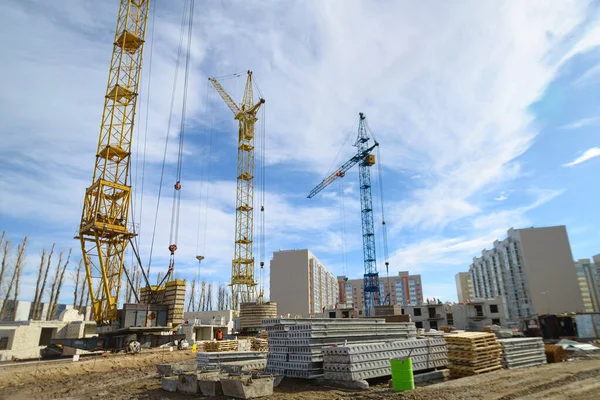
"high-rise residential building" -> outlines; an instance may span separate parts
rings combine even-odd
[[[469,272],[461,272],[455,275],[455,277],[457,290],[458,302],[463,303],[470,299],[474,298],[473,292],[473,288],[471,276]]]
[[[474,296],[478,298],[489,298],[502,297],[508,317],[513,322],[520,323],[529,316],[570,312],[583,312],[584,308],[573,263],[573,259],[565,225],[552,227],[517,229],[509,229],[507,238],[501,241],[495,241],[491,250],[482,250],[482,256],[474,258],[469,270],[472,279]]]
[[[270,300],[277,303],[277,311],[279,315],[307,315],[315,313],[321,313],[323,309],[332,308],[338,303],[338,283],[336,277],[326,269],[311,251],[307,249],[300,250],[289,250],[274,252],[273,258],[270,262]]]
[[[600,266],[599,264],[598,266],[589,259],[580,259],[575,262],[575,268],[578,280],[580,290],[585,309],[585,312],[599,312],[600,308],[600,293],[598,283],[598,270]]]
[[[380,288],[380,302],[391,300],[391,304],[400,305],[421,304],[423,301],[423,295],[420,275],[409,275],[409,271],[402,271],[396,276],[384,277],[380,276],[379,282]],[[339,304],[353,304],[355,308],[359,310],[359,315],[363,315],[364,309],[364,283],[363,279],[356,279],[348,280],[346,276],[338,276],[339,290],[340,295]]]

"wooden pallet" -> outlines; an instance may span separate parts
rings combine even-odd
[[[463,377],[477,375],[484,373],[490,372],[503,369],[502,365],[494,365],[496,366],[491,366],[483,368],[471,369],[467,368],[450,366],[450,373],[451,377]]]

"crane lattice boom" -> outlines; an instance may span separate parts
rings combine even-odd
[[[380,295],[379,277],[376,262],[373,213],[370,172],[370,168],[375,162],[375,156],[370,153],[380,145],[376,142],[370,146],[368,145],[369,137],[365,124],[365,117],[363,113],[360,113],[358,136],[355,145],[357,148],[357,153],[339,168],[326,178],[309,193],[308,198],[312,198],[338,178],[342,178],[348,170],[358,163],[359,167],[359,181],[360,191],[364,265],[364,286],[363,286],[365,306],[365,315],[369,316],[373,307],[379,303]]]
[[[254,168],[255,164],[254,149],[254,129],[257,119],[256,115],[261,105],[266,101],[261,98],[255,105],[253,95],[252,71],[248,71],[243,100],[239,106],[214,77],[209,80],[222,98],[235,115],[234,119],[238,120],[238,148],[237,169],[236,218],[234,246],[234,256],[232,262],[232,272],[230,285],[232,289],[232,308],[237,311],[241,302],[254,302],[256,298],[256,288],[257,284],[254,278],[253,233],[254,223],[253,208],[254,186]]]
[[[131,194],[129,175],[131,146],[142,63],[142,57],[150,0],[121,0],[105,98],[92,185],[86,189],[81,221],[77,238],[80,240],[95,320],[100,325],[109,324],[117,319],[117,309],[124,264],[124,255],[129,239],[135,236],[128,225]]]

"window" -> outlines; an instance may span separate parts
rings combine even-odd
[[[419,308],[414,308],[414,316],[421,316],[421,309]]]
[[[448,313],[446,314],[447,320],[447,324],[450,325],[454,325],[453,316],[453,314],[452,313]]]
[[[53,335],[56,330],[56,328],[42,328],[41,331],[39,342],[39,346],[46,346],[50,344],[51,339]]]
[[[498,313],[498,305],[494,304],[491,304],[490,307],[490,312],[493,313]]]
[[[492,324],[495,325],[500,325],[500,319],[492,319]]]
[[[438,328],[437,321],[430,321],[430,329],[434,329],[437,330]]]
[[[417,328],[421,328],[422,330],[423,326],[423,322],[419,321],[417,322],[415,322],[416,329]]]

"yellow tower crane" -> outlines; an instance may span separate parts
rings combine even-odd
[[[233,310],[238,311],[240,303],[256,301],[256,288],[257,284],[254,278],[253,234],[254,220],[253,215],[254,171],[255,162],[254,151],[255,123],[259,120],[256,116],[261,105],[266,101],[261,97],[255,105],[253,94],[252,72],[248,70],[246,84],[242,102],[238,105],[223,88],[216,78],[209,78],[209,80],[226,104],[234,114],[239,126],[238,137],[237,178],[236,203],[235,248],[232,263],[232,273],[230,286],[232,287],[232,304]]]
[[[124,256],[128,241],[135,236],[128,223],[131,194],[129,175],[131,147],[139,85],[142,65],[142,57],[150,0],[121,0],[101,124],[92,185],[86,189],[81,222],[77,237],[81,243],[89,291],[93,308],[94,317],[98,325],[106,325],[117,319],[117,309],[124,265]]]

